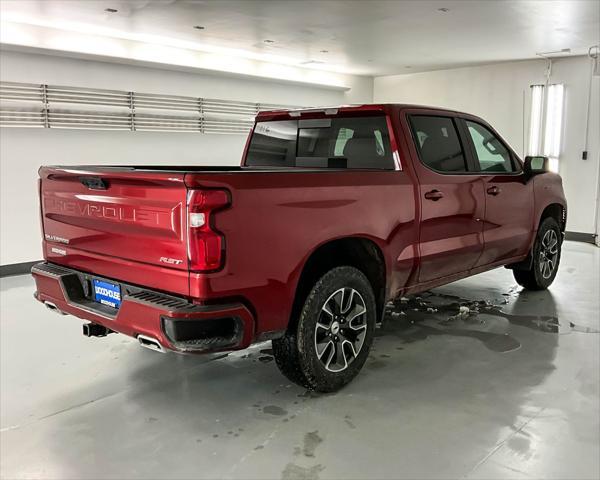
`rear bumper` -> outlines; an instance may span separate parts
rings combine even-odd
[[[136,338],[140,336],[153,338],[165,349],[181,352],[192,353],[242,349],[250,345],[254,336],[254,318],[249,309],[241,303],[232,303],[217,305],[198,305],[180,297],[173,296],[112,280],[105,279],[121,286],[122,303],[118,310],[100,304],[92,300],[91,279],[100,277],[43,261],[32,268],[32,274],[36,282],[37,289],[34,295],[36,299],[63,314],[70,314],[80,318],[103,326],[113,331],[125,334]]]

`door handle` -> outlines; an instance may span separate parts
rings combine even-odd
[[[496,186],[492,186],[487,189],[487,194],[495,196],[501,193],[501,189],[500,188]]]
[[[438,201],[439,199],[443,198],[444,194],[440,191],[434,189],[430,191],[425,193],[424,196],[426,199],[434,201]]]

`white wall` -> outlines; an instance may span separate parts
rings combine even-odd
[[[369,78],[347,76],[345,83],[352,88],[348,91],[214,74],[205,74],[1,50],[0,55],[0,80],[113,89],[300,105],[327,105],[368,102],[402,102],[435,105],[458,109],[480,115],[494,125],[518,152],[522,153],[527,123],[529,84],[544,82],[545,61],[517,62],[406,75]],[[35,260],[41,257],[36,186],[37,168],[44,164],[222,164],[238,164],[245,140],[245,136],[186,133],[118,132],[43,129],[0,128],[0,261],[2,265]],[[582,57],[556,59],[551,82],[566,84],[565,125],[560,169],[569,203],[568,230],[593,234],[600,216],[595,220],[596,194],[600,180],[598,173],[600,142],[600,79],[594,78],[590,130],[589,160],[581,161],[589,75],[589,59]]]
[[[246,138],[242,135],[210,135],[195,133],[171,133],[10,128],[0,128],[0,265],[37,260],[41,257],[36,183],[38,166],[52,164],[161,164],[238,165]],[[202,74],[130,65],[0,50],[0,80],[97,88],[104,88],[151,93],[173,94],[258,102],[312,106],[372,101],[373,80],[365,77],[347,77],[344,82],[352,88],[348,91],[212,74]]]
[[[528,141],[528,131],[530,96],[530,85],[544,83],[546,64],[544,60],[535,60],[412,74],[378,77],[374,83],[374,102],[402,102],[446,107],[475,114],[487,120],[499,131],[518,153],[523,153]],[[588,153],[588,161],[581,160],[584,143],[584,130],[587,108],[590,62],[587,56],[555,59],[550,83],[565,83],[566,95],[564,125],[560,166],[569,208],[567,229],[574,232],[595,233],[596,223],[596,194],[599,180],[600,114],[600,77],[594,77]]]

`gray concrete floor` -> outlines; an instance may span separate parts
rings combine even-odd
[[[357,380],[335,395],[314,395],[286,381],[279,373],[265,344],[226,356],[185,357],[174,354],[163,355],[140,348],[132,339],[114,334],[102,340],[81,337],[79,320],[50,313],[32,299],[33,281],[26,276],[1,279],[1,477],[6,478],[278,478],[287,479],[436,478],[598,478],[600,474],[599,374],[600,250],[590,245],[566,243],[561,268],[555,284],[547,292],[520,292],[508,270],[499,269],[437,289],[421,297],[401,304],[379,332],[371,357]],[[447,320],[465,302],[480,314]],[[489,301],[500,307],[473,302]]]

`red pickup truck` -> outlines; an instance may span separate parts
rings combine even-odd
[[[350,381],[361,369],[369,352],[376,323],[381,320],[386,302],[501,266],[511,268],[518,283],[529,289],[548,288],[557,273],[566,219],[566,204],[560,177],[547,171],[545,157],[528,157],[523,161],[488,123],[475,116],[454,111],[409,105],[383,104],[321,109],[261,112],[257,117],[240,167],[119,166],[42,167],[39,172],[44,261],[31,269],[37,285],[36,298],[53,310],[85,319],[84,333],[92,337],[118,332],[137,338],[141,345],[159,351],[194,353],[243,349],[256,342],[271,340],[277,365],[290,380],[317,391],[334,391]]]

